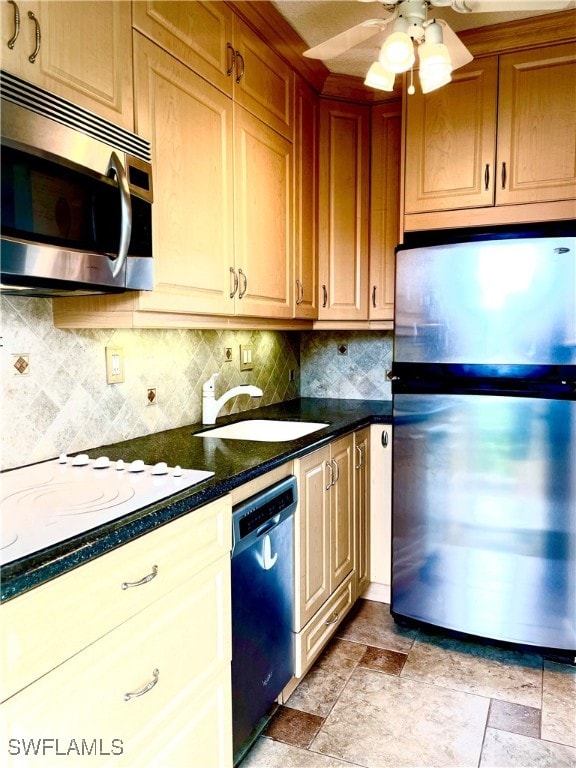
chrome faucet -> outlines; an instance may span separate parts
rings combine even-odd
[[[240,385],[229,390],[222,395],[219,399],[215,400],[215,381],[219,374],[215,373],[203,384],[202,417],[202,423],[208,425],[215,424],[217,415],[225,403],[232,398],[239,395],[249,395],[253,397],[262,397],[263,393],[261,389],[252,385]]]

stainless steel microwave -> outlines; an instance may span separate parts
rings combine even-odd
[[[149,142],[55,95],[2,71],[1,90],[1,286],[2,293],[38,296],[58,296],[124,292],[128,290],[151,290],[153,285],[152,222],[153,189]]]

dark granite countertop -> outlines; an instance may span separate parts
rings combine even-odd
[[[98,446],[87,452],[94,457],[105,454],[113,461],[120,459],[128,462],[138,458],[151,465],[163,460],[171,466],[179,465],[185,468],[214,471],[214,476],[183,492],[53,546],[5,565],[0,572],[2,601],[7,600],[138,537],[227,493],[233,489],[287,462],[321,447],[339,436],[374,423],[392,423],[392,401],[301,398],[247,411],[217,420],[217,426],[247,419],[274,419],[327,422],[329,426],[299,439],[281,442],[266,442],[231,440],[219,438],[192,438],[193,434],[209,428],[199,424],[173,429],[106,446]]]

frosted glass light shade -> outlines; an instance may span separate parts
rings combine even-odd
[[[388,70],[378,61],[376,61],[371,66],[365,78],[364,84],[370,87],[385,91],[393,91],[395,78],[395,73]]]
[[[433,43],[425,42],[419,46],[419,74],[422,92],[427,93],[448,83],[451,79],[452,65],[449,53],[447,47],[442,43]]]
[[[382,46],[379,58],[380,63],[388,70],[395,73],[405,72],[411,68],[415,60],[414,45],[410,36],[404,32],[398,31],[389,35]]]

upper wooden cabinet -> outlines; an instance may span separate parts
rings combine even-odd
[[[279,56],[222,2],[193,2],[189,1],[169,2],[165,0],[147,0],[133,3],[133,26],[213,84],[282,135],[293,140],[293,72]]]
[[[406,97],[407,102],[405,181],[405,212],[409,213],[490,205],[494,199],[494,177],[497,95],[498,57],[490,57],[476,60],[456,71],[450,84],[424,96],[418,88],[415,94]]]
[[[19,34],[10,49],[8,43],[15,33],[14,4],[2,1],[2,68],[106,118],[133,131],[131,15],[131,3],[126,1],[106,0],[75,2],[68,0],[49,2],[18,2],[20,17]]]
[[[576,43],[504,55],[500,57],[496,194],[496,204],[541,202],[576,198]]]
[[[234,296],[236,314],[277,318],[293,318],[292,264],[293,244],[293,145],[240,106],[234,105],[234,184],[235,188],[234,209],[234,262],[239,284]]]
[[[319,109],[318,98],[314,92],[306,86],[302,80],[297,79],[295,90],[295,120],[294,165],[295,207],[294,218],[295,228],[294,251],[294,313],[296,318],[318,318],[318,229],[317,225],[318,207],[318,143]]]
[[[292,318],[292,144],[245,110],[220,91],[162,49],[136,33],[134,42],[137,128],[153,145],[155,177],[154,231],[155,291],[140,294],[139,305],[140,310],[244,315],[283,318]]]
[[[133,2],[132,23],[135,28],[230,96],[233,90],[234,49],[232,45],[233,35],[233,11],[223,2],[201,2],[185,0],[174,2],[163,0],[139,0]]]
[[[318,316],[320,320],[368,320],[368,276],[370,149],[370,107],[329,100],[320,100],[320,167],[319,190],[319,309]]]
[[[136,129],[152,142],[155,199],[153,213],[155,291],[139,293],[139,308],[153,311],[221,313],[234,313],[234,302],[230,295],[233,283],[229,269],[234,266],[233,231],[233,106],[229,97],[147,39],[134,33],[134,58]]]
[[[405,172],[405,199],[406,229],[450,225],[440,216],[435,224],[430,217],[409,219],[411,214],[539,203],[544,204],[576,198],[576,45],[565,44],[477,59],[454,73],[453,80],[449,85],[427,95],[420,93],[407,97]],[[514,221],[555,217],[563,218],[567,207],[538,207],[532,210],[507,208],[503,211],[479,215],[472,213],[466,224]]]
[[[398,101],[372,107],[371,166],[370,249],[370,278],[369,319],[374,320],[394,320],[394,290],[395,248],[400,240],[400,167],[401,145],[401,105]]]

